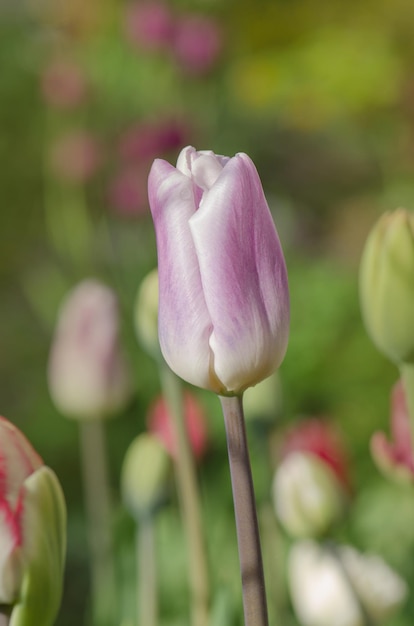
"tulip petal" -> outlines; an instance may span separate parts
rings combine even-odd
[[[210,346],[214,355],[214,370],[228,392],[239,392],[269,375],[280,365],[287,347],[289,319],[289,301],[286,266],[279,240],[262,188],[255,166],[247,155],[240,154],[227,162],[212,188],[204,194],[199,210],[191,218],[189,222],[197,257],[193,264],[200,268],[201,282],[199,288],[203,293],[213,328],[210,339]],[[185,256],[181,271],[188,273],[189,258]]]
[[[211,388],[210,366],[211,358],[209,339],[212,330],[211,321],[204,297],[197,256],[188,224],[189,219],[195,214],[196,206],[192,179],[164,161],[156,159],[151,169],[148,187],[150,205],[156,230],[159,276],[159,336],[161,348],[164,358],[177,375],[197,386]]]

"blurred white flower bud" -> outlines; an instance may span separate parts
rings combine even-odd
[[[282,462],[276,471],[273,484],[273,497],[276,514],[288,533],[296,537],[315,537],[324,534],[335,522],[339,520],[344,510],[345,498],[344,490],[330,467],[315,455],[307,452],[295,452],[288,455]]]
[[[288,578],[292,603],[296,614],[303,626],[365,626],[366,616],[377,623],[387,619],[394,610],[404,601],[407,591],[406,583],[378,556],[360,554],[353,548],[349,546],[338,547],[334,549],[323,547],[310,540],[299,542],[292,547],[289,557],[288,568]]]
[[[152,513],[163,498],[170,464],[168,454],[156,436],[148,433],[143,433],[134,439],[127,450],[122,467],[121,482],[121,488],[124,504],[135,519]]]
[[[55,335],[50,354],[48,370],[48,380],[51,397],[60,411],[68,417],[81,418],[100,418],[112,415],[120,410],[131,397],[131,382],[126,360],[120,346],[119,337],[119,313],[117,299],[113,291],[97,281],[90,279],[82,282],[67,295],[59,313]]]

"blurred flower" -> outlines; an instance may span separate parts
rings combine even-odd
[[[393,387],[391,398],[391,416],[390,420],[391,434],[393,439],[390,443],[383,432],[376,432],[371,439],[371,452],[374,460],[379,468],[388,478],[403,482],[414,482],[414,458],[411,439],[410,419],[403,385],[400,379]]]
[[[87,94],[87,84],[85,76],[80,66],[71,61],[65,60],[54,60],[44,71],[41,82],[43,96],[47,104],[53,107],[64,109],[72,109],[83,103]]]
[[[331,424],[324,420],[315,418],[300,421],[285,433],[281,450],[281,457],[284,458],[290,454],[299,451],[312,453],[330,467],[343,487],[349,490],[350,482],[347,461],[343,444],[338,434]]]
[[[109,190],[109,201],[115,212],[123,216],[128,217],[148,214],[148,202],[146,186],[146,178],[141,171],[136,168],[127,168],[118,173],[112,181]]]
[[[188,435],[189,444],[196,459],[201,459],[204,455],[206,451],[208,443],[208,438],[205,415],[202,406],[194,395],[186,391],[183,396],[183,407],[186,427]],[[149,409],[147,422],[149,431],[158,437],[172,458],[176,459],[178,454],[178,447],[173,427],[173,423],[167,403],[163,396],[159,396]]]
[[[360,268],[360,299],[363,318],[368,332],[376,346],[390,359],[398,364],[414,364],[414,236],[414,213],[402,208],[382,215],[369,234],[362,256]]]
[[[97,281],[90,279],[82,282],[68,294],[60,309],[58,320],[49,360],[48,379],[51,396],[59,410],[65,415],[76,418],[102,418],[120,411],[129,399],[131,394],[131,383],[127,363],[121,349],[119,341],[120,324],[117,300],[113,291]]]
[[[4,418],[0,418],[0,605],[13,606],[10,623],[16,626],[24,626],[28,624],[40,624],[50,626],[54,623],[60,604],[63,576],[63,569],[66,546],[66,513],[63,495],[56,477],[50,469],[44,466],[41,459],[21,432]]]
[[[280,521],[288,533],[295,537],[315,537],[323,535],[340,519],[344,511],[345,498],[343,489],[333,472],[328,465],[312,453],[306,452],[293,452],[284,459],[276,471],[273,483],[273,495],[275,510]]]
[[[81,130],[76,130],[68,133],[58,138],[52,147],[51,156],[51,165],[55,173],[64,180],[73,183],[83,183],[92,177],[100,165],[102,158],[102,149],[96,138],[89,132]]]
[[[185,125],[173,120],[167,120],[157,123],[140,123],[132,126],[125,131],[121,137],[119,144],[119,152],[122,159],[127,162],[136,161],[141,164],[144,161],[152,161],[157,154],[179,149],[186,141],[188,134],[188,130]]]
[[[208,17],[199,15],[185,15],[177,19],[172,47],[176,58],[180,66],[183,71],[193,75],[202,75],[208,72],[214,66],[218,59],[223,47],[222,35],[218,25],[214,20]]]
[[[159,285],[157,269],[152,269],[144,278],[139,288],[136,300],[134,319],[136,333],[139,341],[151,356],[157,359],[161,355],[158,336],[158,289]]]
[[[179,155],[176,168],[161,159],[155,160],[149,176],[149,199],[157,236],[160,305],[159,310],[159,336],[163,356],[173,371],[192,384],[223,394],[238,394],[271,374],[280,365],[287,348],[289,321],[289,297],[285,262],[276,229],[266,201],[256,168],[248,156],[242,153],[230,158],[216,155],[210,151],[198,151],[188,146]]]
[[[393,612],[401,606],[407,596],[407,584],[380,557],[358,553],[354,548],[347,546],[332,548],[325,548],[312,541],[304,541],[294,544],[289,555],[288,572],[289,586],[294,609],[303,626],[363,626],[366,622],[364,611],[375,624],[387,620]]]
[[[171,40],[174,26],[173,17],[167,4],[155,0],[144,2],[135,2],[129,5],[126,10],[125,21],[125,26],[126,34],[130,42],[143,50],[152,51],[157,51],[167,47]]]
[[[162,501],[166,487],[169,468],[169,458],[165,449],[157,437],[149,433],[143,433],[134,439],[128,448],[123,463],[121,477],[121,488],[124,504],[134,518],[139,519],[144,516],[152,514]]]

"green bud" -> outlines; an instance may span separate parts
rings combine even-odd
[[[273,485],[273,494],[276,513],[280,521],[288,533],[295,537],[317,537],[326,533],[334,523],[339,520],[344,511],[345,495],[341,485],[333,472],[326,463],[313,454],[304,452],[295,452],[288,455],[282,462],[276,472]]]
[[[141,284],[137,296],[135,306],[135,329],[139,341],[147,352],[152,356],[157,358],[161,355],[158,337],[158,270],[154,269],[146,275]]]
[[[134,518],[138,520],[142,517],[153,513],[163,499],[169,468],[169,457],[165,449],[156,437],[148,433],[143,433],[133,440],[126,453],[123,464],[121,478],[121,488],[124,504]]]
[[[53,626],[60,606],[62,590],[66,545],[66,508],[62,490],[54,472],[46,466],[42,466],[26,479],[24,485],[24,507],[22,520],[24,540],[23,547],[24,575],[18,600],[15,604],[11,613],[10,626]]]
[[[368,332],[376,346],[391,360],[397,364],[405,363],[410,365],[414,362],[414,213],[402,208],[381,217],[371,231],[366,242],[360,265],[360,298],[362,315]]]

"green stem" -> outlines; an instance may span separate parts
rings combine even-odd
[[[138,601],[137,612],[139,626],[156,626],[158,621],[157,616],[156,571],[155,548],[154,517],[149,515],[141,519],[136,529],[136,551],[138,578],[139,589],[137,597]]]
[[[95,624],[113,625],[116,620],[116,610],[115,573],[113,555],[111,524],[111,500],[109,490],[109,485],[107,461],[105,446],[104,425],[100,419],[79,421],[81,452],[85,503],[87,518],[91,565],[92,604]]]
[[[412,365],[404,364],[400,366],[400,372],[403,382],[404,389],[408,408],[410,416],[411,437],[412,443],[412,448],[414,451],[414,366]]]
[[[241,396],[237,397],[220,397],[225,423],[234,505],[239,555],[242,583],[245,626],[268,626],[268,620],[264,576],[253,483],[247,442]]]
[[[174,465],[176,476],[177,486],[188,545],[189,580],[191,592],[191,626],[207,626],[209,619],[209,601],[210,593],[207,560],[202,525],[202,520],[194,460],[188,440],[184,419],[184,411],[181,384],[166,364],[161,364],[160,371],[162,390],[171,414],[178,448],[178,455]]]

